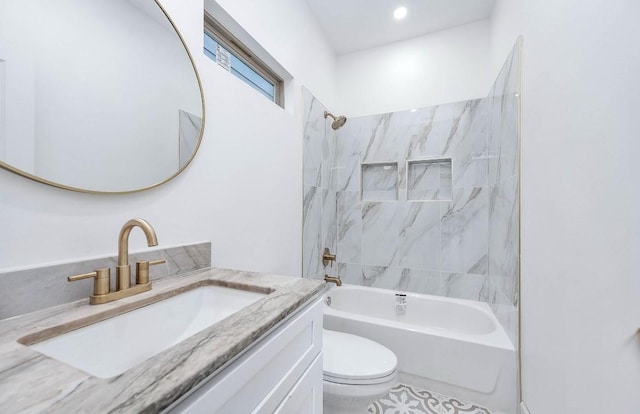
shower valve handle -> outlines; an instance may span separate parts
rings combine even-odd
[[[336,256],[335,254],[331,254],[329,248],[325,248],[323,252],[322,258],[322,262],[324,266],[326,266],[330,263],[332,268],[332,263],[336,260]]]

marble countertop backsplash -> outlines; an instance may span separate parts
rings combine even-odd
[[[199,383],[214,373],[311,299],[324,292],[324,281],[263,274],[224,269],[206,269],[156,281],[151,291],[106,304],[93,306],[88,304],[88,298],[0,321],[0,413],[155,413],[165,409]],[[22,338],[47,330],[65,331],[64,325],[82,318],[101,320],[106,316],[121,313],[122,309],[135,307],[138,302],[149,302],[158,297],[167,297],[171,291],[194,284],[212,284],[248,290],[272,292],[260,300],[138,365],[122,374],[108,379],[101,379],[41,354],[18,342]]]
[[[69,284],[67,277],[72,275],[86,273],[99,268],[112,268],[112,275],[118,260],[117,255],[51,265],[39,266],[35,268],[0,272],[0,291],[3,295],[0,299],[0,320],[75,301],[85,298],[90,294],[93,286],[93,280],[86,280]],[[165,259],[167,263],[152,267],[149,278],[154,282],[160,279],[211,267],[211,242],[202,242],[194,244],[174,247],[167,247],[130,253],[129,262],[134,270],[136,261],[148,260]],[[112,277],[111,289],[115,289],[115,277]]]

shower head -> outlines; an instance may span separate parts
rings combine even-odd
[[[337,117],[330,113],[326,111],[324,111],[324,116],[325,120],[329,116],[334,120],[331,125],[332,129],[337,130],[343,126],[346,123],[347,119],[345,116],[339,116]]]

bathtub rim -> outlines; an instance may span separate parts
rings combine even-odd
[[[516,352],[516,349],[488,304],[484,302],[418,293],[348,284],[341,286],[331,286],[324,294],[325,301],[324,305],[324,314],[331,317],[351,319],[366,323],[382,325],[390,328],[403,329],[414,332],[447,337],[456,340],[512,351]],[[338,310],[326,304],[326,297],[331,295],[335,289],[343,289],[356,291],[363,290],[373,290],[383,294],[391,296],[400,293],[419,299],[454,303],[471,308],[482,313],[489,318],[495,327],[494,332],[474,334],[458,332],[441,328],[425,326],[399,321],[369,316],[364,314]]]

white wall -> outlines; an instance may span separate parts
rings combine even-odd
[[[523,398],[532,414],[601,413],[640,413],[640,340],[635,333],[640,325],[640,278],[638,274],[639,255],[640,165],[635,158],[640,154],[640,138],[636,122],[640,109],[640,55],[638,51],[640,3],[633,1],[575,0],[555,1],[521,0],[521,10],[495,20],[494,38],[502,36],[500,45],[515,39],[512,25],[503,19],[522,19],[523,46],[522,169],[522,369]]]
[[[80,258],[116,254],[118,231],[127,219],[138,216],[147,218],[156,229],[161,246],[173,246],[205,240],[213,241],[213,265],[291,275],[301,275],[302,171],[301,103],[297,101],[292,114],[271,103],[248,86],[222,69],[202,54],[202,1],[162,0],[163,4],[182,33],[194,56],[205,89],[207,126],[201,148],[190,167],[174,180],[156,189],[130,195],[94,195],[70,192],[40,184],[0,169],[0,271]],[[281,39],[272,37],[268,29],[254,35],[299,81],[307,83],[331,101],[331,89],[324,86],[334,84],[333,73],[312,67],[312,61],[323,60],[316,50],[306,49],[303,44],[304,37],[321,43],[322,34],[304,21],[310,17],[292,1],[267,14],[267,10],[246,8],[233,11],[238,20],[256,20],[258,12],[273,25],[288,26],[288,22],[276,20],[277,13],[289,13],[292,24],[306,29],[295,45],[277,45]],[[134,230],[131,240],[131,250],[147,249],[142,233]],[[294,55],[301,63],[288,65]]]
[[[338,57],[338,77],[340,104],[340,112],[349,117],[368,115],[416,108],[485,97],[490,89],[493,78],[489,78],[490,56],[490,25],[488,19],[384,46],[344,55]]]
[[[490,21],[490,78],[492,82],[496,79],[507,57],[511,51],[517,39],[523,32],[523,15],[522,17],[523,0],[496,0],[494,4]]]

